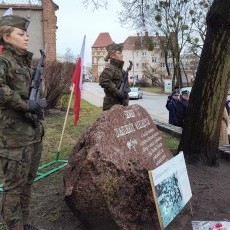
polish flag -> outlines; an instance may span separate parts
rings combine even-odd
[[[80,107],[81,98],[81,94],[83,75],[83,70],[84,58],[85,46],[85,42],[86,36],[84,36],[83,43],[82,42],[81,52],[76,64],[72,78],[72,81],[74,93],[74,124],[78,124],[77,123],[79,119]]]

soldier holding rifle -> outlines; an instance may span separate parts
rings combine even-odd
[[[118,104],[126,106],[128,106],[129,100],[128,92],[130,91],[129,87],[128,86],[128,72],[131,68],[132,67],[131,63],[129,67],[126,72],[122,69],[124,64],[122,51],[124,47],[120,44],[112,43],[106,47],[107,53],[108,51],[106,58],[105,56],[105,60],[107,63],[109,59],[110,61],[108,65],[107,65],[101,74],[99,79],[99,83],[102,88],[104,88],[105,95],[103,103],[103,110],[109,110],[113,105]]]
[[[40,160],[42,149],[42,138],[44,134],[42,123],[43,114],[42,110],[46,105],[45,99],[40,99],[39,92],[37,98],[33,100],[30,98],[31,86],[34,74],[37,70],[32,69],[30,65],[32,57],[32,53],[28,52],[28,41],[27,28],[30,22],[25,18],[14,15],[0,17],[0,41],[3,46],[3,52],[0,58],[0,150],[0,166],[4,178],[3,182],[4,188],[2,199],[1,214],[7,225],[9,230],[37,230],[31,224],[29,219],[30,209],[31,187],[37,172]]]

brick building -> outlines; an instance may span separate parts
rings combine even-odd
[[[46,60],[56,60],[56,39],[57,19],[55,13],[56,10],[58,10],[58,6],[51,0],[5,0],[0,2],[0,16],[2,16],[8,8],[12,7],[14,15],[22,16],[30,20],[30,24],[28,29],[29,39],[30,39],[29,46],[29,51],[34,52],[34,58],[39,58],[40,54],[39,49],[42,49],[46,51]]]
[[[99,78],[99,77],[101,73],[105,67],[106,63],[105,64],[104,57],[107,55],[106,46],[112,43],[112,40],[109,33],[105,32],[104,33],[100,33],[91,48],[92,50],[92,75],[93,79],[91,79],[95,82],[98,82]]]

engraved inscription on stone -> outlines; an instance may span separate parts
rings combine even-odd
[[[159,166],[161,164],[171,158],[172,158],[172,154],[166,147],[161,136],[161,135],[156,126],[148,114],[142,113],[138,110],[132,109],[131,110],[129,105],[129,109],[123,111],[124,114],[123,119],[120,120],[119,125],[117,124],[115,125],[114,130],[115,137],[120,141],[125,141],[126,143],[127,151],[132,151],[147,157],[153,160],[153,163],[155,167]]]
[[[90,229],[105,229],[106,222],[106,229],[161,229],[157,220],[157,211],[153,204],[152,193],[147,171],[152,170],[166,161],[172,158],[172,154],[167,148],[157,128],[152,119],[145,109],[139,105],[134,104],[129,106],[115,105],[109,110],[103,112],[93,125],[89,127],[79,139],[69,160],[64,172],[65,200],[83,224]]]

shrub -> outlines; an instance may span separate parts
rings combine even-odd
[[[55,62],[46,62],[45,64],[43,76],[44,80],[45,90],[46,95],[47,103],[48,104],[46,110],[48,110],[55,107],[58,103],[60,99],[63,95],[68,94],[70,91],[71,84],[71,80],[75,66],[75,64],[66,62],[62,63],[54,61]]]
[[[137,81],[136,80],[135,86],[143,87],[147,87],[150,86],[150,85],[147,79],[141,79]]]

